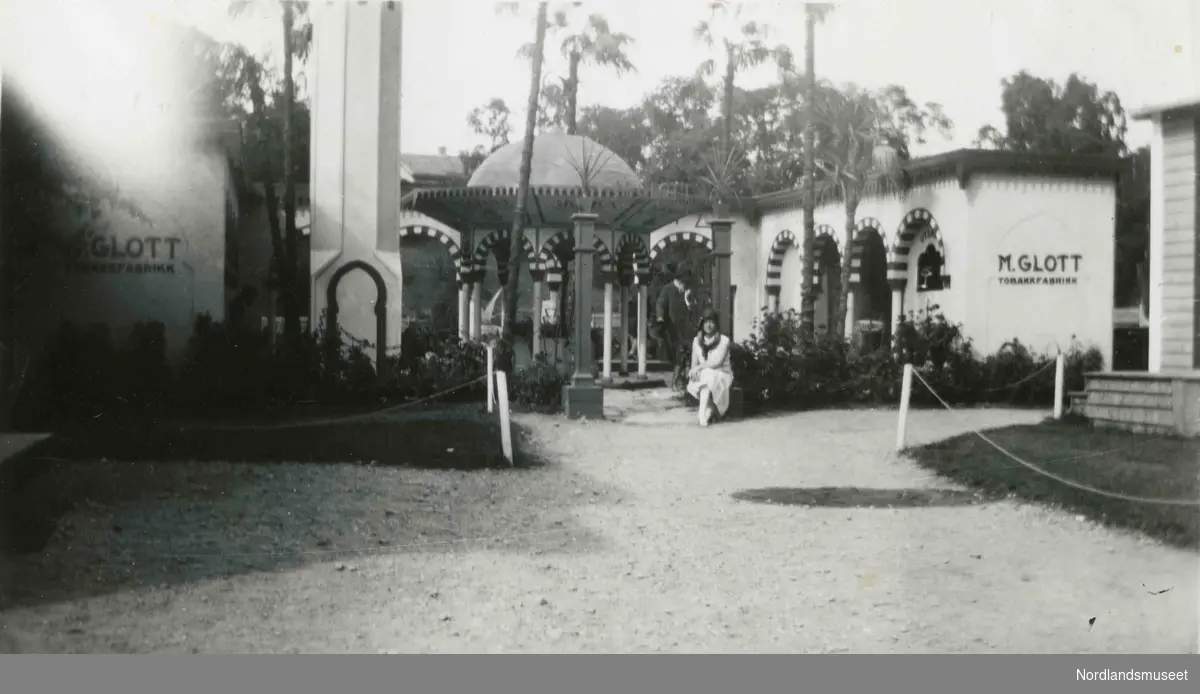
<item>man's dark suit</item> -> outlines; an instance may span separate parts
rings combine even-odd
[[[678,382],[682,359],[681,353],[689,346],[688,336],[691,329],[689,312],[686,303],[684,292],[672,282],[662,288],[656,302],[656,321],[659,328],[659,335],[663,345],[662,357],[673,364],[674,382]]]

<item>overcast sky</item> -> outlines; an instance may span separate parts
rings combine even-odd
[[[851,81],[867,86],[901,83],[917,101],[939,101],[957,126],[953,142],[936,139],[917,151],[922,155],[969,145],[981,124],[999,124],[1000,79],[1020,69],[1061,80],[1074,71],[1119,94],[1126,108],[1200,95],[1200,64],[1195,51],[1195,32],[1200,31],[1200,10],[1189,0],[845,0],[817,33],[817,69],[820,76],[838,82]],[[533,1],[523,17],[497,17],[490,0],[405,0],[402,142],[406,152],[433,153],[442,145],[452,153],[480,142],[465,124],[466,112],[493,96],[503,97],[516,112],[513,124],[519,129],[528,88],[528,64],[514,57],[519,46],[533,38]],[[691,73],[707,55],[691,36],[692,27],[708,14],[706,0],[589,0],[584,9],[604,13],[615,30],[631,34],[637,42],[629,52],[639,72],[623,78],[589,67],[582,75],[581,105],[630,106],[664,77]],[[234,21],[227,17],[228,0],[105,0],[125,9],[160,13],[226,40],[241,41],[257,52],[277,54],[281,44],[278,15],[266,10]],[[773,42],[788,44],[799,57],[803,55],[803,4],[798,0],[746,4],[751,15],[774,26]],[[773,70],[764,69],[741,79],[744,86],[759,86],[773,79]],[[1130,145],[1148,142],[1147,126],[1130,124]],[[551,70],[563,67],[556,54]]]

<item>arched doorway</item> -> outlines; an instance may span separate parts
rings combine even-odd
[[[700,310],[711,305],[712,243],[710,238],[696,232],[674,232],[662,238],[651,248],[649,256],[651,273],[649,290],[651,311],[664,284],[662,277],[663,271],[670,270],[681,277],[689,294],[692,313],[698,318]]]
[[[888,284],[888,252],[886,240],[876,220],[867,219],[858,224],[851,250],[851,290],[853,294],[853,314],[847,318],[853,320],[853,334],[864,349],[874,349],[886,345],[890,336],[891,324],[891,291]]]
[[[327,317],[328,323],[326,327],[325,345],[330,357],[335,356],[344,346],[341,327],[339,322],[340,310],[338,295],[339,286],[348,273],[354,270],[362,270],[375,285],[375,298],[373,304],[373,311],[375,319],[375,347],[372,351],[377,375],[382,376],[386,371],[386,353],[381,353],[381,349],[386,349],[387,341],[387,289],[383,278],[375,268],[362,260],[354,260],[340,267],[331,278],[326,291]],[[352,288],[349,299],[356,308],[364,301],[370,301],[360,292]]]
[[[436,230],[434,235],[401,233],[400,240],[403,286],[401,300],[406,333],[411,327],[440,339],[449,338],[458,332],[458,270],[457,263],[458,247],[451,239],[439,237],[444,233]]]
[[[502,292],[507,286],[510,274],[514,269],[519,273],[516,303],[516,318],[513,328],[515,365],[519,367],[532,363],[532,325],[536,311],[533,305],[533,269],[537,259],[532,243],[522,234],[521,258],[511,259],[511,230],[503,229],[490,232],[477,245],[473,254],[474,265],[479,271],[481,286],[480,298],[481,328],[483,336],[500,333],[504,309],[504,297]]]
[[[814,328],[817,333],[825,333],[833,326],[837,315],[841,294],[841,269],[842,257],[835,230],[826,224],[817,227],[813,244],[814,266],[814,275],[813,279],[816,294]]]

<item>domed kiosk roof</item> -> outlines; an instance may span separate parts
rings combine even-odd
[[[584,185],[584,173],[588,179],[588,187],[594,189],[635,189],[640,187],[640,181],[632,168],[611,150],[586,137],[555,132],[539,135],[534,140],[530,185],[536,187],[580,188]],[[500,147],[483,162],[469,180],[467,187],[507,188],[519,186],[523,141],[517,141]]]
[[[571,228],[574,214],[585,208],[596,215],[596,226],[647,233],[688,215],[712,209],[708,197],[695,194],[683,186],[643,187],[634,170],[611,150],[586,137],[553,132],[537,136],[534,141],[529,194],[521,225],[527,228]],[[514,142],[497,149],[479,166],[465,187],[417,189],[402,196],[402,204],[458,229],[508,229],[512,226],[519,186],[523,142]]]

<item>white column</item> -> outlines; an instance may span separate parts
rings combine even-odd
[[[903,311],[903,303],[904,289],[893,289],[891,299],[891,321],[890,334],[894,339]]]
[[[602,347],[602,380],[611,382],[612,374],[612,322],[613,300],[613,284],[611,280],[606,280],[604,286],[603,342]]]
[[[472,283],[470,299],[470,322],[469,326],[471,339],[478,340],[481,336],[482,294],[482,280],[477,280]]]
[[[773,315],[777,315],[779,312],[780,303],[778,294],[774,293],[768,293],[768,312]]]
[[[854,334],[855,306],[855,296],[856,292],[854,288],[847,288],[847,305],[844,329],[844,335],[847,340],[852,339]]]
[[[470,324],[469,320],[471,283],[463,282],[458,291],[458,330],[461,339],[466,340],[470,338]]]
[[[629,339],[630,335],[629,326],[629,288],[623,283],[620,288],[620,309],[619,313],[620,317],[621,367],[619,372],[623,375],[628,375],[629,371]]]
[[[637,288],[638,299],[637,308],[637,344],[638,378],[642,380],[647,379],[647,321],[648,287],[640,283]]]
[[[1164,186],[1165,182],[1164,137],[1161,116],[1154,116],[1150,150],[1150,182],[1151,198],[1150,202],[1149,259],[1149,355],[1148,372],[1157,374],[1162,370],[1163,338],[1165,315],[1163,308],[1163,269],[1165,257],[1164,246],[1164,233],[1166,217]],[[1112,363],[1105,363],[1105,368],[1112,370]]]
[[[366,302],[375,298],[375,292],[336,307],[339,323],[349,334],[375,342],[380,355],[385,355],[388,347],[398,345],[402,328],[402,271],[399,251],[401,115],[402,2],[343,3],[315,2],[310,5],[312,20],[312,48],[306,69],[311,104],[310,181],[311,208],[310,260],[313,272],[312,299],[315,320],[325,309],[329,282],[341,266],[361,261],[378,273],[385,286],[384,337],[378,338],[379,317]]]
[[[534,278],[532,288],[532,324],[531,355],[535,358],[542,351],[541,346],[542,306],[542,293],[543,281],[539,278]]]

